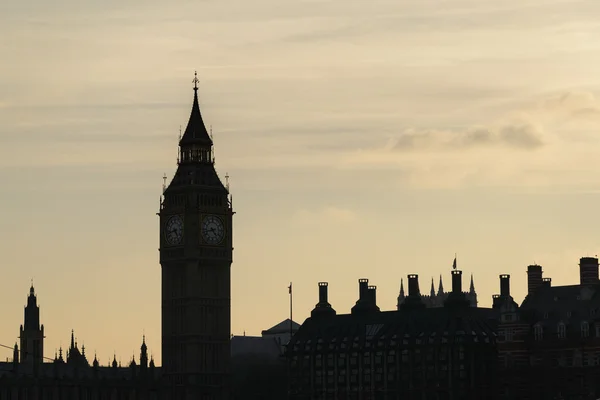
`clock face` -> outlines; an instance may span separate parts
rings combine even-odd
[[[220,244],[223,240],[225,235],[225,231],[222,220],[218,217],[213,215],[209,215],[203,218],[201,227],[201,231],[203,240],[208,244]]]
[[[165,225],[165,238],[168,243],[172,245],[180,244],[182,242],[183,234],[183,221],[180,215],[171,216],[167,221]]]

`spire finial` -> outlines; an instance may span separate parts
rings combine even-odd
[[[193,81],[194,85],[194,89],[196,92],[198,88],[197,85],[199,82],[199,81],[197,77],[197,72],[196,70],[194,74],[195,76]]]
[[[163,195],[166,190],[166,185],[167,177],[165,172],[162,178],[163,179],[163,183],[162,189]]]
[[[229,193],[230,188],[229,185],[229,179],[230,177],[226,171],[225,179],[226,181],[226,188]]]

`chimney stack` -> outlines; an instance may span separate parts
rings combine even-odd
[[[542,285],[542,275],[543,273],[541,265],[530,265],[527,267],[528,281],[528,294],[532,294],[538,287]]]
[[[451,271],[452,275],[452,292],[455,293],[462,293],[462,271],[458,270],[453,270]]]
[[[503,297],[509,297],[510,295],[510,275],[506,274],[502,274],[501,276],[500,274],[500,295]]]
[[[409,275],[408,276],[408,290],[409,294],[407,294],[411,297],[420,297],[420,292],[419,288],[418,275],[416,274],[411,274]]]
[[[319,294],[319,301],[314,308],[311,313],[311,317],[314,317],[322,315],[336,315],[336,312],[331,306],[328,302],[328,282],[318,282]]]
[[[368,298],[369,302],[372,306],[375,305],[376,305],[376,286],[368,286]]]
[[[598,283],[599,279],[599,269],[598,258],[590,257],[584,257],[580,259],[580,284],[585,285]]]
[[[543,278],[542,283],[543,286],[546,287],[551,287],[551,283],[552,279],[550,278]]]
[[[328,303],[328,282],[320,282],[318,283],[319,291],[319,303],[321,304]]]
[[[359,301],[363,302],[367,300],[368,292],[368,279],[364,278],[360,279],[359,280]]]

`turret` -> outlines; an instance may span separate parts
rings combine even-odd
[[[19,360],[19,349],[17,343],[15,343],[13,350],[13,370],[16,372],[18,368]]]
[[[24,323],[20,328],[19,336],[20,340],[20,363],[38,364],[43,362],[44,328],[42,324],[40,327],[39,308],[37,304],[37,299],[34,288],[32,283],[30,288],[29,295],[27,299],[27,304],[24,310]]]
[[[399,295],[397,299],[397,309],[399,310],[401,307],[401,305],[404,301],[405,297],[405,293],[403,285],[403,280],[401,277],[401,282]]]
[[[143,339],[142,344],[140,348],[140,371],[145,372],[148,367],[148,360],[147,347],[145,341],[145,335],[143,335]]]

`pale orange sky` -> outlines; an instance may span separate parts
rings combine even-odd
[[[47,334],[45,356],[52,357],[59,345],[67,346],[72,328],[91,359],[95,350],[104,365],[114,353],[124,362],[138,356],[142,333],[160,364],[160,267],[158,263],[158,204],[163,174],[174,175],[179,125],[186,125],[192,99],[193,70],[199,70],[201,106],[206,123],[213,125],[218,172],[230,174],[235,211],[232,317],[233,334],[256,334],[288,317],[287,284],[294,281],[294,318],[301,323],[317,301],[317,281],[330,281],[330,301],[337,312],[347,312],[357,299],[357,278],[368,277],[377,288],[381,309],[394,309],[401,277],[418,272],[422,291],[428,291],[431,278],[443,274],[449,288],[449,272],[455,252],[466,279],[473,272],[481,304],[489,307],[501,273],[511,273],[513,293],[519,302],[526,292],[526,265],[537,261],[557,285],[578,282],[578,258],[598,253],[600,166],[595,161],[600,150],[600,73],[600,4],[595,0],[506,0],[502,2],[467,0],[385,0],[357,1],[300,0],[287,4],[272,0],[79,2],[71,0],[21,2],[10,0],[0,3],[0,187],[0,250],[2,265],[0,344],[12,345],[17,338],[30,281],[33,277]]]

